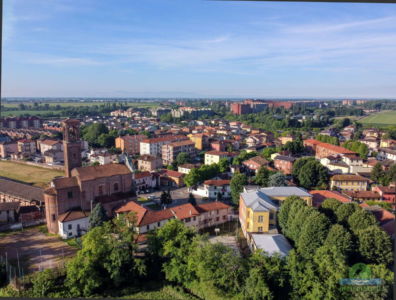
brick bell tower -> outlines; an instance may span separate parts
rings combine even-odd
[[[71,170],[77,167],[81,167],[82,163],[81,156],[81,151],[80,128],[80,121],[73,119],[67,119],[62,122],[63,134],[64,156],[64,165],[66,177],[71,177]]]

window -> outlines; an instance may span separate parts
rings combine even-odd
[[[219,221],[219,217],[216,217],[216,221],[218,222]]]
[[[147,225],[146,229],[149,230],[150,230],[150,225]]]
[[[227,216],[225,215],[223,215],[223,220],[226,220]]]
[[[263,216],[258,216],[258,222],[263,222]]]
[[[196,221],[196,217],[194,215],[193,220],[194,221]]]
[[[68,224],[68,230],[71,230],[72,228],[72,224]]]
[[[103,186],[101,186],[103,185],[99,186],[99,195],[103,195]]]
[[[160,227],[161,226],[160,222],[157,222],[157,226]]]
[[[68,236],[72,236],[72,234],[74,233],[70,232],[69,231]]]
[[[219,214],[219,210],[216,210],[216,214],[218,215]]]
[[[68,191],[67,194],[67,196],[69,199],[73,197],[73,192],[72,191]]]
[[[118,191],[119,190],[119,186],[118,183],[114,183],[114,191]]]
[[[191,220],[191,218],[186,218],[185,221],[187,223],[189,223]]]
[[[55,221],[56,219],[55,214],[52,214],[52,221]]]
[[[258,227],[258,232],[262,232],[263,231],[263,227]]]

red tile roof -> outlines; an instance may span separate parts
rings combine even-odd
[[[93,180],[98,178],[109,177],[117,175],[123,175],[132,174],[130,170],[125,165],[121,164],[108,164],[104,165],[94,166],[89,166],[76,168],[72,170],[72,176],[78,176],[81,181]]]
[[[84,218],[88,217],[90,213],[85,211],[77,210],[71,210],[59,216],[58,219],[59,222],[67,222]]]
[[[198,210],[191,204],[190,203],[186,203],[186,204],[181,205],[170,208],[168,209],[171,210],[177,218],[183,220],[181,219],[189,218],[193,216],[198,216],[199,214]]]
[[[168,169],[164,170],[163,169],[163,174],[161,174],[169,177],[174,177],[179,178],[183,176],[184,174],[180,172],[172,170],[166,170]]]
[[[116,210],[115,212],[119,214],[120,213],[122,213],[135,212],[137,217],[137,224],[140,224],[144,216],[148,210],[138,204],[133,201],[130,201]]]
[[[139,179],[147,177],[150,177],[151,176],[150,172],[146,171],[142,172],[139,172],[134,174],[134,179]]]
[[[231,180],[208,180],[204,181],[205,186],[206,185],[210,185],[219,186],[229,185]]]
[[[312,190],[308,192],[312,195],[313,195],[313,206],[318,207],[319,207],[324,200],[328,198],[333,198],[340,201],[340,202],[347,203],[345,202],[350,202],[352,201],[348,198],[339,193],[340,192],[325,190]]]
[[[213,150],[212,151],[208,151],[204,154],[214,155],[225,156],[236,156],[237,154],[238,153],[230,152],[226,152]]]
[[[216,210],[225,209],[231,208],[231,206],[219,201],[214,201],[216,202],[212,202],[204,204],[197,205],[195,206],[198,211],[200,212],[204,212]]]
[[[148,143],[150,144],[163,142],[170,141],[174,141],[180,139],[188,139],[188,137],[183,135],[169,135],[161,137],[147,139],[140,141],[144,143]]]
[[[343,147],[330,144],[326,143],[313,139],[308,139],[303,142],[306,143],[322,147],[333,151],[342,154],[355,154],[357,153]]]

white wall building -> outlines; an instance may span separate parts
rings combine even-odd
[[[65,239],[81,236],[87,232],[89,227],[89,212],[78,210],[80,211],[69,211],[59,216],[58,220],[59,232],[58,232],[61,237]]]

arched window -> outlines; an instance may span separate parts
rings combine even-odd
[[[118,183],[114,183],[114,191],[118,191],[119,190],[119,186]]]

